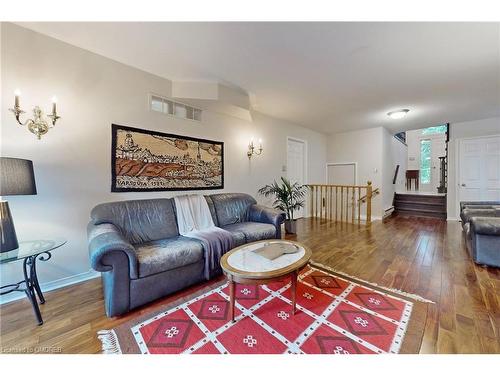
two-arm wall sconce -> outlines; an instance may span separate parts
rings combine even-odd
[[[261,154],[263,150],[262,141],[263,140],[259,139],[259,147],[256,152],[253,140],[252,138],[248,146],[248,148],[247,155],[249,159],[254,155],[259,155]]]
[[[27,126],[29,131],[37,136],[40,141],[42,135],[46,134],[50,128],[55,127],[56,121],[61,118],[57,114],[56,108],[57,98],[55,97],[52,98],[52,113],[46,116],[51,119],[48,121],[46,120],[43,112],[39,106],[35,106],[33,110],[33,119],[28,119],[23,123],[20,119],[21,114],[26,113],[20,107],[19,99],[20,97],[20,91],[16,89],[15,94],[15,103],[14,108],[8,109],[14,113],[17,122],[22,126]]]

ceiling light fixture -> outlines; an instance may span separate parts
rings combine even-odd
[[[401,110],[392,111],[387,113],[388,116],[393,119],[400,119],[406,116],[409,111],[409,109],[399,109]]]

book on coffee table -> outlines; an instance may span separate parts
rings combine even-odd
[[[264,244],[264,246],[252,251],[255,253],[269,260],[273,260],[285,254],[291,254],[295,253],[299,251],[299,247],[293,244],[287,243],[267,243],[269,244]]]

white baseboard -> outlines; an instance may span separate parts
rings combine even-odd
[[[75,275],[48,282],[40,285],[43,293],[47,292],[71,285],[75,284],[95,278],[100,277],[100,273],[93,270],[89,270],[89,271]],[[0,305],[17,300],[27,297],[24,292],[13,292],[5,295],[0,296]]]

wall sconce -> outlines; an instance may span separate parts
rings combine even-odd
[[[57,115],[56,109],[57,99],[55,96],[52,99],[52,113],[46,116],[51,119],[48,121],[46,120],[43,112],[39,106],[35,106],[33,110],[33,119],[28,119],[23,123],[20,119],[21,114],[26,113],[20,107],[20,103],[19,99],[21,94],[19,90],[15,90],[15,103],[14,108],[8,109],[14,113],[16,120],[20,126],[27,126],[29,131],[37,136],[37,139],[41,140],[41,136],[47,133],[49,129],[55,126],[56,122],[61,117]]]
[[[262,141],[263,140],[259,139],[259,147],[256,152],[255,148],[254,143],[252,138],[248,146],[248,150],[247,155],[250,160],[253,155],[259,155],[262,153],[263,149],[262,145]]]

